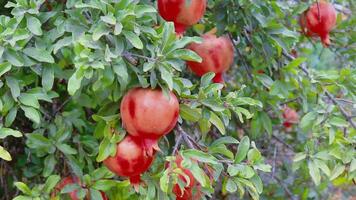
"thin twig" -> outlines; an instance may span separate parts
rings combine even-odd
[[[338,106],[338,107],[340,111],[346,119],[350,123],[352,127],[356,129],[356,124],[352,119],[347,112],[343,107],[335,98],[331,93],[324,88],[324,92],[328,98],[332,101],[334,105]]]
[[[178,136],[176,136],[176,139],[174,149],[173,147],[172,155],[175,155],[177,152],[181,144],[182,138],[183,140],[183,135],[182,134],[178,134]]]
[[[253,78],[249,69],[246,62],[245,61],[243,56],[239,49],[238,49],[234,40],[231,33],[230,33],[228,34],[230,39],[234,44],[235,45],[233,45],[238,55],[241,59],[241,60],[250,80],[254,79]]]
[[[290,145],[285,142],[276,136],[274,135],[272,135],[273,138],[280,143],[284,145],[289,149],[294,152],[294,148]]]
[[[273,179],[275,179],[282,187],[285,192],[292,200],[296,199],[294,195],[293,194],[289,189],[284,183],[284,182],[279,179],[278,177],[274,176],[273,175]]]

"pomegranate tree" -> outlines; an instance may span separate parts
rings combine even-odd
[[[293,125],[294,124],[298,123],[299,119],[299,116],[297,112],[293,109],[287,106],[285,106],[283,110],[283,114],[282,115],[284,119],[283,126],[288,129],[290,129]]]
[[[79,184],[82,188],[86,188],[80,183],[80,181],[78,177],[73,177],[69,176],[62,179],[62,180],[55,188],[55,190],[53,194],[52,195],[52,199],[54,199],[54,196],[58,193],[66,186],[72,184]],[[74,190],[70,192],[69,191],[68,196],[69,196],[71,200],[79,200],[78,196],[77,195],[77,190]],[[102,191],[100,191],[101,195],[103,200],[108,200],[108,199],[104,192]],[[91,195],[87,194],[85,198],[85,200],[89,200],[90,199],[89,196]]]
[[[326,47],[330,45],[330,42],[329,33],[335,25],[336,23],[336,11],[332,4],[329,3],[324,1],[320,1],[316,3],[315,3],[304,13],[302,15],[300,19],[300,24],[302,28],[302,31],[308,36],[318,35],[320,37],[323,44]]]
[[[216,74],[213,80],[216,83],[222,83],[223,79],[222,74],[232,65],[234,56],[233,45],[231,41],[228,37],[224,36],[218,37],[212,33],[208,33],[202,36],[203,42],[199,44],[197,43],[193,43],[188,46],[188,49],[192,50],[198,54],[202,59],[202,63],[190,61],[186,63],[192,71],[199,76],[201,76],[208,72],[213,72]]]
[[[173,21],[175,26],[176,33],[181,36],[185,32],[186,28],[195,24],[201,19],[205,12],[207,1],[205,0],[158,0],[158,10],[160,15],[167,21]]]
[[[108,157],[104,162],[104,165],[110,170],[119,176],[128,177],[132,185],[137,186],[140,181],[140,175],[147,170],[150,166],[154,158],[153,155],[148,155],[144,147],[143,142],[140,138],[134,137],[128,134],[119,144],[118,142],[117,148],[116,155],[112,157]]]
[[[172,91],[170,92],[168,97],[164,95],[161,89],[139,88],[134,88],[129,91],[124,97],[121,103],[121,115],[123,124],[129,134],[136,137],[145,138],[151,139],[153,141],[169,133],[173,129],[177,122],[179,115],[179,103],[177,98]]]

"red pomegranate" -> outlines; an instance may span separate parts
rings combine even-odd
[[[72,177],[68,176],[63,179],[62,180],[56,187],[54,191],[54,193],[52,193],[52,199],[54,199],[54,196],[60,192],[65,186],[69,184],[73,184],[77,183],[83,187],[80,182],[79,178],[77,177]],[[74,190],[68,193],[68,194],[71,200],[79,200],[79,198],[77,196],[77,190]],[[108,199],[104,192],[102,191],[100,191],[101,195],[103,200],[108,200]],[[89,200],[90,199],[89,196],[91,196],[87,194],[87,197],[86,195],[85,200]]]
[[[329,3],[324,1],[320,1],[318,2],[313,4],[304,14],[305,22],[303,22],[307,30],[307,35],[311,36],[314,34],[318,35],[320,37],[323,44],[326,47],[330,45],[329,33],[335,25],[336,23],[336,11],[332,4]]]
[[[283,126],[288,129],[289,128],[290,128],[295,124],[299,122],[299,116],[297,112],[293,109],[287,106],[285,106],[283,110],[283,114],[282,115],[284,119]]]
[[[203,42],[199,44],[193,43],[188,46],[188,49],[192,50],[198,54],[202,59],[201,63],[189,61],[187,64],[193,72],[199,76],[201,76],[208,72],[213,72],[216,74],[213,80],[216,83],[223,83],[224,81],[222,75],[225,71],[229,69],[229,68],[233,62],[234,54],[233,45],[231,41],[228,37],[223,36],[219,37],[211,33],[206,33],[208,34],[203,35]]]
[[[136,137],[130,136],[132,135],[127,135],[117,146],[117,151],[115,157],[109,157],[104,161],[104,165],[111,171],[115,173],[115,174],[119,176],[128,177],[132,185],[137,186],[140,181],[140,176],[143,172],[147,171],[151,164],[154,158],[153,155],[148,155],[143,146],[143,141]]]
[[[185,175],[189,177],[189,181],[189,185],[185,186],[184,190],[182,191],[178,184],[178,183],[173,186],[173,192],[176,196],[176,200],[196,200],[200,199],[201,196],[200,187],[197,182],[196,182],[194,177],[190,170],[186,169],[187,168],[182,167],[181,163],[183,159],[179,154],[176,158],[176,161],[175,161],[179,169],[180,168],[185,174]],[[178,178],[185,183],[187,183],[188,181],[183,175],[179,175]]]
[[[195,24],[201,19],[205,12],[206,7],[207,3],[207,0],[158,0],[158,10],[161,17],[168,21],[173,21],[175,26],[176,33],[181,36],[185,32],[186,28]]]
[[[123,98],[121,105],[121,115],[123,124],[129,134],[136,137],[145,138],[149,138],[153,142],[162,136],[169,133],[173,129],[177,122],[179,115],[179,103],[177,98],[172,91],[169,93],[169,97],[164,95],[163,91],[161,89],[139,88],[134,88],[129,91]]]

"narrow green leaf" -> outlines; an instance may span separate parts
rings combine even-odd
[[[246,158],[248,151],[250,147],[250,139],[246,136],[244,136],[241,140],[239,145],[238,148],[237,153],[235,157],[235,162],[233,163],[239,163]]]
[[[22,137],[22,133],[19,131],[8,128],[3,128],[5,127],[1,128],[0,129],[0,139],[3,139],[9,136],[18,137]]]
[[[21,182],[15,182],[14,185],[23,193],[30,196],[32,195],[32,191],[31,190],[25,183]]]
[[[312,178],[312,179],[316,185],[319,185],[320,183],[321,178],[319,169],[316,164],[312,161],[309,161],[308,163],[309,173]]]
[[[219,131],[222,135],[225,135],[226,134],[226,130],[224,124],[220,118],[213,112],[210,112],[210,116],[209,120]]]
[[[52,190],[57,184],[60,180],[60,176],[56,175],[52,175],[48,177],[44,185],[43,190],[45,193],[49,194]]]
[[[43,88],[47,91],[50,91],[52,89],[54,81],[54,68],[50,66],[46,66],[48,67],[44,67],[42,71],[42,84]]]

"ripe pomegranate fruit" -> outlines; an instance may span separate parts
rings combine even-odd
[[[288,129],[290,129],[293,125],[294,124],[298,123],[299,119],[299,116],[297,112],[293,109],[287,106],[285,106],[283,110],[283,114],[282,115],[284,119],[283,126]]]
[[[179,103],[177,98],[172,91],[170,92],[168,97],[164,95],[162,89],[138,88],[133,88],[123,97],[120,110],[123,124],[129,134],[136,137],[140,137],[144,141],[147,152],[152,153],[152,148],[157,150],[158,146],[157,141],[160,137],[169,133],[173,129],[177,122],[179,115]]]
[[[302,28],[306,26],[306,33],[308,36],[312,36],[314,34],[318,35],[321,39],[322,42],[325,47],[328,47],[330,44],[329,33],[335,25],[336,23],[336,11],[332,4],[329,3],[324,1],[320,1],[314,4],[304,13],[304,17],[302,14],[301,22]]]
[[[143,142],[140,138],[134,137],[128,134],[117,146],[117,151],[115,157],[108,157],[105,161],[104,159],[104,164],[108,169],[114,173],[119,176],[128,177],[132,185],[137,186],[140,181],[140,175],[147,170],[150,166],[154,158],[154,155],[148,155],[143,146]]]
[[[233,45],[231,41],[228,37],[223,36],[219,37],[211,33],[207,33],[202,36],[203,42],[199,44],[195,43],[190,44],[187,48],[197,53],[202,59],[201,63],[190,61],[187,62],[187,64],[192,71],[199,76],[201,76],[208,72],[213,72],[216,74],[213,80],[216,83],[223,83],[224,81],[222,75],[222,73],[229,69],[229,68],[233,62],[234,54]]]
[[[54,193],[52,193],[52,199],[56,198],[54,196],[62,190],[65,186],[69,184],[73,184],[77,183],[83,187],[80,182],[79,178],[77,177],[72,177],[68,176],[63,179],[62,180],[55,188]],[[71,200],[79,200],[79,198],[77,196],[77,190],[74,190],[68,193],[68,194]],[[108,199],[104,192],[102,191],[100,191],[101,195],[103,200],[108,200]],[[85,200],[90,200],[89,194],[87,194],[85,198]]]
[[[205,12],[206,7],[207,3],[207,0],[158,0],[158,10],[161,17],[168,21],[173,21],[175,26],[175,30],[177,35],[181,35],[185,32],[186,28],[195,24],[201,19]]]
[[[199,186],[190,170],[189,170],[185,168],[181,165],[183,158],[179,155],[178,154],[175,161],[178,167],[179,168],[183,171],[185,175],[189,177],[189,185],[185,186],[183,192],[182,190],[179,186],[178,183],[173,186],[173,192],[176,196],[176,200],[197,200],[201,198],[200,186]],[[183,175],[179,175],[178,178],[179,179],[183,182],[186,183],[188,183],[188,181]]]

